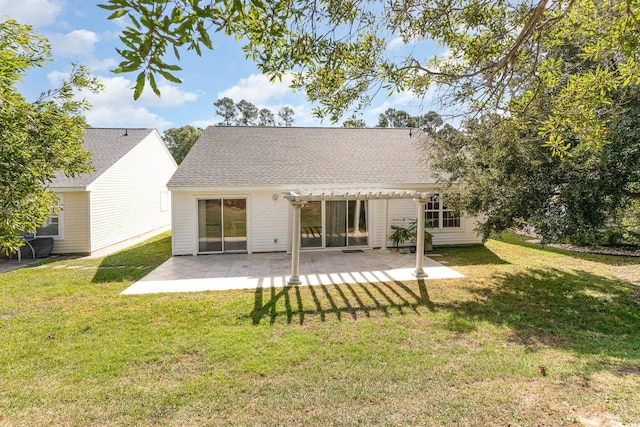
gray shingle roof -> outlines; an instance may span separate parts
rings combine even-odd
[[[90,184],[151,133],[154,129],[98,128],[89,128],[86,132],[84,138],[83,148],[91,153],[94,170],[93,174],[82,174],[74,178],[65,176],[61,174],[57,174],[50,184],[50,188],[71,187],[83,188]]]
[[[168,186],[254,186],[307,185],[311,186],[364,184],[381,185],[390,184],[431,183],[435,180],[428,178],[422,158],[422,147],[425,136],[420,131],[413,129],[411,138],[409,129],[373,128],[311,128],[289,127],[208,127],[193,147],[169,182]]]

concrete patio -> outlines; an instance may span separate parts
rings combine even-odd
[[[291,257],[282,253],[259,253],[250,255],[244,254],[228,254],[173,257],[127,289],[121,294],[139,294],[173,292],[193,292],[238,289],[250,289],[287,286],[291,268]],[[415,280],[416,255],[393,252],[381,252],[377,250],[367,250],[360,252],[326,251],[300,252],[300,279],[303,286],[339,284],[390,282]],[[425,255],[424,260],[424,270],[427,274],[426,280],[465,277],[454,270],[441,264]]]

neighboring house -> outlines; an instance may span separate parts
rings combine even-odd
[[[416,218],[418,209],[425,207],[424,217],[432,220],[434,227],[431,231],[434,245],[481,244],[481,238],[474,232],[475,222],[448,209],[442,189],[427,173],[422,154],[425,135],[414,129],[362,128],[230,127],[207,127],[167,185],[172,194],[172,246],[174,255],[191,255],[227,252],[256,252],[291,251],[291,238],[299,211],[302,249],[359,248],[388,247],[392,225],[405,225],[409,218]],[[417,209],[415,198],[420,199],[421,206]],[[291,208],[303,204],[301,210]]]
[[[120,244],[136,237],[154,234],[169,228],[171,220],[170,197],[165,184],[176,170],[177,165],[155,129],[117,129],[89,128],[85,134],[83,147],[92,154],[93,174],[83,174],[74,178],[59,175],[51,182],[50,187],[58,197],[61,209],[56,215],[52,215],[37,231],[38,237],[49,236],[55,238],[53,253],[64,254],[78,253],[88,254]]]

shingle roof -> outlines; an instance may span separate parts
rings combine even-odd
[[[193,147],[169,182],[168,186],[261,186],[298,185],[320,186],[324,185],[430,183],[422,157],[422,147],[425,136],[420,131],[407,129],[375,128],[311,128],[289,127],[208,127]]]
[[[65,176],[61,174],[57,174],[50,184],[50,188],[71,187],[83,188],[90,184],[151,133],[154,129],[98,128],[89,128],[86,132],[84,138],[83,148],[91,153],[92,157],[92,163],[94,170],[93,174],[82,174],[74,178]]]

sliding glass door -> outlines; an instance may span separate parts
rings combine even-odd
[[[327,227],[326,242],[326,247],[347,247],[347,223],[346,210],[347,206],[346,201],[325,201],[325,219]]]
[[[307,203],[301,210],[301,247],[306,248],[323,248],[323,225],[322,202],[318,201],[313,201]]]
[[[301,248],[342,248],[364,246],[368,246],[367,209],[367,202],[358,200],[342,200],[336,201],[332,200],[323,202],[319,201],[308,202],[301,210]]]
[[[348,202],[347,216],[348,228],[348,236],[347,240],[348,246],[364,246],[368,245],[367,211],[367,201],[363,200],[352,200]]]
[[[246,213],[246,199],[208,199],[198,200],[198,253],[245,252],[247,248]]]

